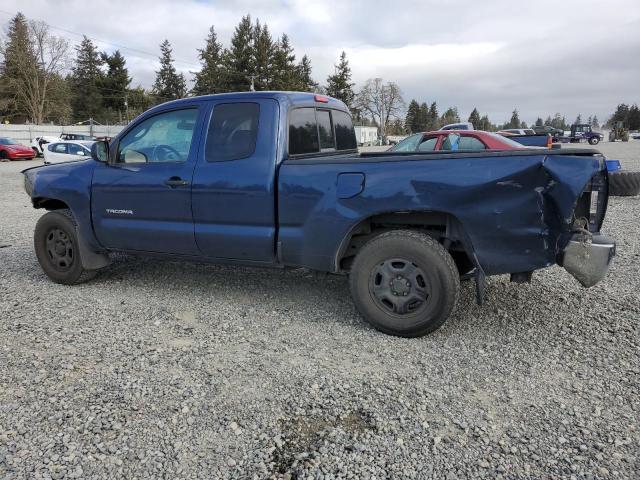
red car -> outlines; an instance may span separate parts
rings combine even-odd
[[[477,130],[456,130],[454,131],[438,131],[418,133],[409,136],[401,141],[390,149],[390,151],[403,152],[452,151],[507,150],[513,150],[531,148],[502,136],[495,133]]]
[[[34,158],[34,152],[32,148],[19,144],[11,139],[4,137],[0,137],[0,161],[5,160],[10,160],[25,159],[29,160]]]

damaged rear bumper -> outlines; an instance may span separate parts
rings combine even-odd
[[[562,264],[564,268],[586,288],[592,287],[604,278],[615,255],[616,245],[614,240],[599,233],[590,234],[582,233],[578,233],[573,235],[564,251]]]

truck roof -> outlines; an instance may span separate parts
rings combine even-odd
[[[310,105],[320,106],[324,105],[328,107],[335,108],[348,112],[348,109],[343,102],[335,98],[329,96],[306,92],[272,91],[255,91],[253,92],[232,92],[184,98],[163,103],[152,108],[151,110],[164,106],[170,105],[193,104],[199,101],[214,100],[238,100],[247,101],[253,99],[272,99],[293,106],[312,106]]]

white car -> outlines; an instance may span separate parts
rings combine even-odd
[[[31,142],[31,147],[34,152],[36,157],[43,156],[43,149],[46,149],[46,144],[54,142],[59,142],[61,138],[53,136],[36,136]]]
[[[497,132],[500,134],[506,133],[508,135],[536,135],[535,131],[532,129],[504,129]]]
[[[91,157],[91,145],[96,142],[74,141],[62,141],[58,139],[57,142],[46,144],[44,147],[44,164],[50,164],[81,160]]]

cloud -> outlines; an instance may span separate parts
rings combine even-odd
[[[228,45],[235,26],[245,13],[268,23],[274,37],[287,32],[298,55],[309,54],[317,81],[323,84],[342,50],[346,51],[357,85],[372,77],[381,77],[399,84],[407,100],[437,101],[442,109],[455,104],[465,117],[474,106],[497,123],[508,119],[513,108],[518,108],[522,118],[530,122],[558,111],[572,120],[579,112],[585,117],[595,113],[603,120],[619,102],[640,103],[640,63],[636,58],[640,45],[640,7],[637,0],[612,0],[604,4],[592,4],[577,0],[531,2],[459,0],[454,3],[428,0],[356,0],[339,2],[326,0],[182,0],[57,0],[3,0],[0,19],[4,23],[19,10],[29,17],[43,20],[63,30],[53,30],[76,44],[81,38],[75,32],[97,39],[100,48],[109,51],[120,45],[135,83],[148,87],[153,83],[160,43],[166,38],[172,43],[177,68],[188,75],[198,68],[197,51],[203,44],[210,26],[214,25],[221,41]]]

